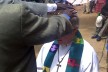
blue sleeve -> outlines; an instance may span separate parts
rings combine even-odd
[[[63,15],[69,20],[70,19],[70,15],[69,17],[68,15],[64,13]]]

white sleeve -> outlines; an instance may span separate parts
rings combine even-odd
[[[57,7],[57,5],[55,4],[49,4],[48,2],[47,7],[47,12],[51,12],[56,11]]]
[[[98,61],[99,63],[97,55],[93,47],[86,41],[84,41],[84,47],[82,57],[81,59],[80,70],[79,72],[99,72],[99,66],[98,63],[99,65]]]
[[[97,17],[96,22],[96,27],[102,27],[102,25],[103,17],[101,15]]]
[[[89,72],[99,72],[99,65],[98,58],[95,52],[94,52],[92,56],[93,57],[92,60],[91,71]]]

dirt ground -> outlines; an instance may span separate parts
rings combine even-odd
[[[99,61],[100,61],[99,64],[99,72],[108,72],[107,69],[107,62],[106,61],[107,57],[107,53],[105,47],[104,49],[105,39],[100,40],[102,41],[97,42],[96,39],[91,39],[91,37],[95,29],[95,22],[97,14],[98,13],[84,14],[82,12],[82,8],[83,7],[79,6],[77,8],[79,19],[80,17],[80,25],[79,29],[82,34],[83,38],[89,42],[94,48],[97,53]],[[38,55],[39,47],[40,49],[41,45],[39,45],[35,47],[36,55]]]
[[[79,7],[78,11],[78,15],[80,19],[80,28],[79,28],[81,33],[82,33],[83,38],[87,40],[94,48],[97,53],[99,61],[99,72],[108,72],[107,69],[107,64],[106,60],[107,58],[107,54],[106,50],[104,46],[106,39],[102,39],[101,41],[97,42],[96,39],[91,39],[92,34],[94,33],[95,27],[95,23],[97,15],[97,13],[85,14],[83,14],[82,9],[82,7]]]

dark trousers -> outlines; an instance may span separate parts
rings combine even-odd
[[[93,11],[92,11],[95,5],[95,1],[90,1],[90,10],[91,14]]]
[[[101,36],[108,36],[108,17],[105,21],[103,26],[100,31],[98,35]]]

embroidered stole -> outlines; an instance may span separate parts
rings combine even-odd
[[[83,39],[79,31],[78,30],[75,36],[75,38],[72,42],[69,54],[67,65],[65,72],[79,72],[80,63],[82,55],[83,49],[84,44],[82,43],[84,43],[83,40]],[[59,47],[59,45],[57,41],[55,40],[50,49],[44,62],[43,72],[50,72],[50,68],[53,61],[53,59]]]

